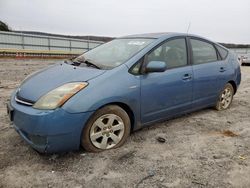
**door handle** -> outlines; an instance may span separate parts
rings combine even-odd
[[[193,77],[192,76],[191,74],[184,74],[184,77],[183,75],[182,80],[189,80]]]
[[[226,71],[224,67],[220,67],[220,72],[225,72]]]

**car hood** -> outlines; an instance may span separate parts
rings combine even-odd
[[[72,82],[87,81],[92,79],[104,73],[106,71],[89,67],[79,67],[73,66],[65,63],[61,63],[49,67],[33,74],[24,80],[21,84],[17,91],[17,97],[22,100],[33,103],[37,101],[40,97],[52,90],[64,84]]]

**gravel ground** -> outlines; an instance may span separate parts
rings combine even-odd
[[[5,104],[12,92],[28,74],[50,64],[53,64],[59,60],[6,60],[0,59],[0,66],[0,179],[0,187],[123,187],[244,187],[250,187],[250,67],[242,67],[242,83],[230,109],[220,112],[210,109],[203,110],[145,128],[132,134],[124,145],[120,148],[96,154],[83,151],[74,152],[58,155],[40,155],[25,143],[10,125],[6,112]],[[157,137],[166,138],[165,142],[158,142]]]

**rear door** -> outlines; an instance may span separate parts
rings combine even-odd
[[[147,62],[143,62],[146,63],[153,61],[164,61],[167,66],[167,70],[164,72],[151,73],[145,74],[141,76],[141,117],[142,123],[146,123],[154,121],[159,119],[163,119],[185,111],[191,107],[192,103],[192,66],[188,64],[188,58],[186,38],[182,37],[168,40],[150,52],[147,56]]]
[[[210,105],[215,104],[215,102],[221,89],[221,82],[224,82],[220,78],[220,74],[225,70],[220,66],[220,62],[218,54],[213,44],[207,41],[197,38],[190,38],[190,43],[192,57],[193,71],[193,108],[201,108]]]

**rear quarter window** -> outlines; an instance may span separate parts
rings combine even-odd
[[[227,55],[228,55],[228,51],[225,49],[217,45],[216,46],[216,47],[220,55],[223,60],[226,59]]]

